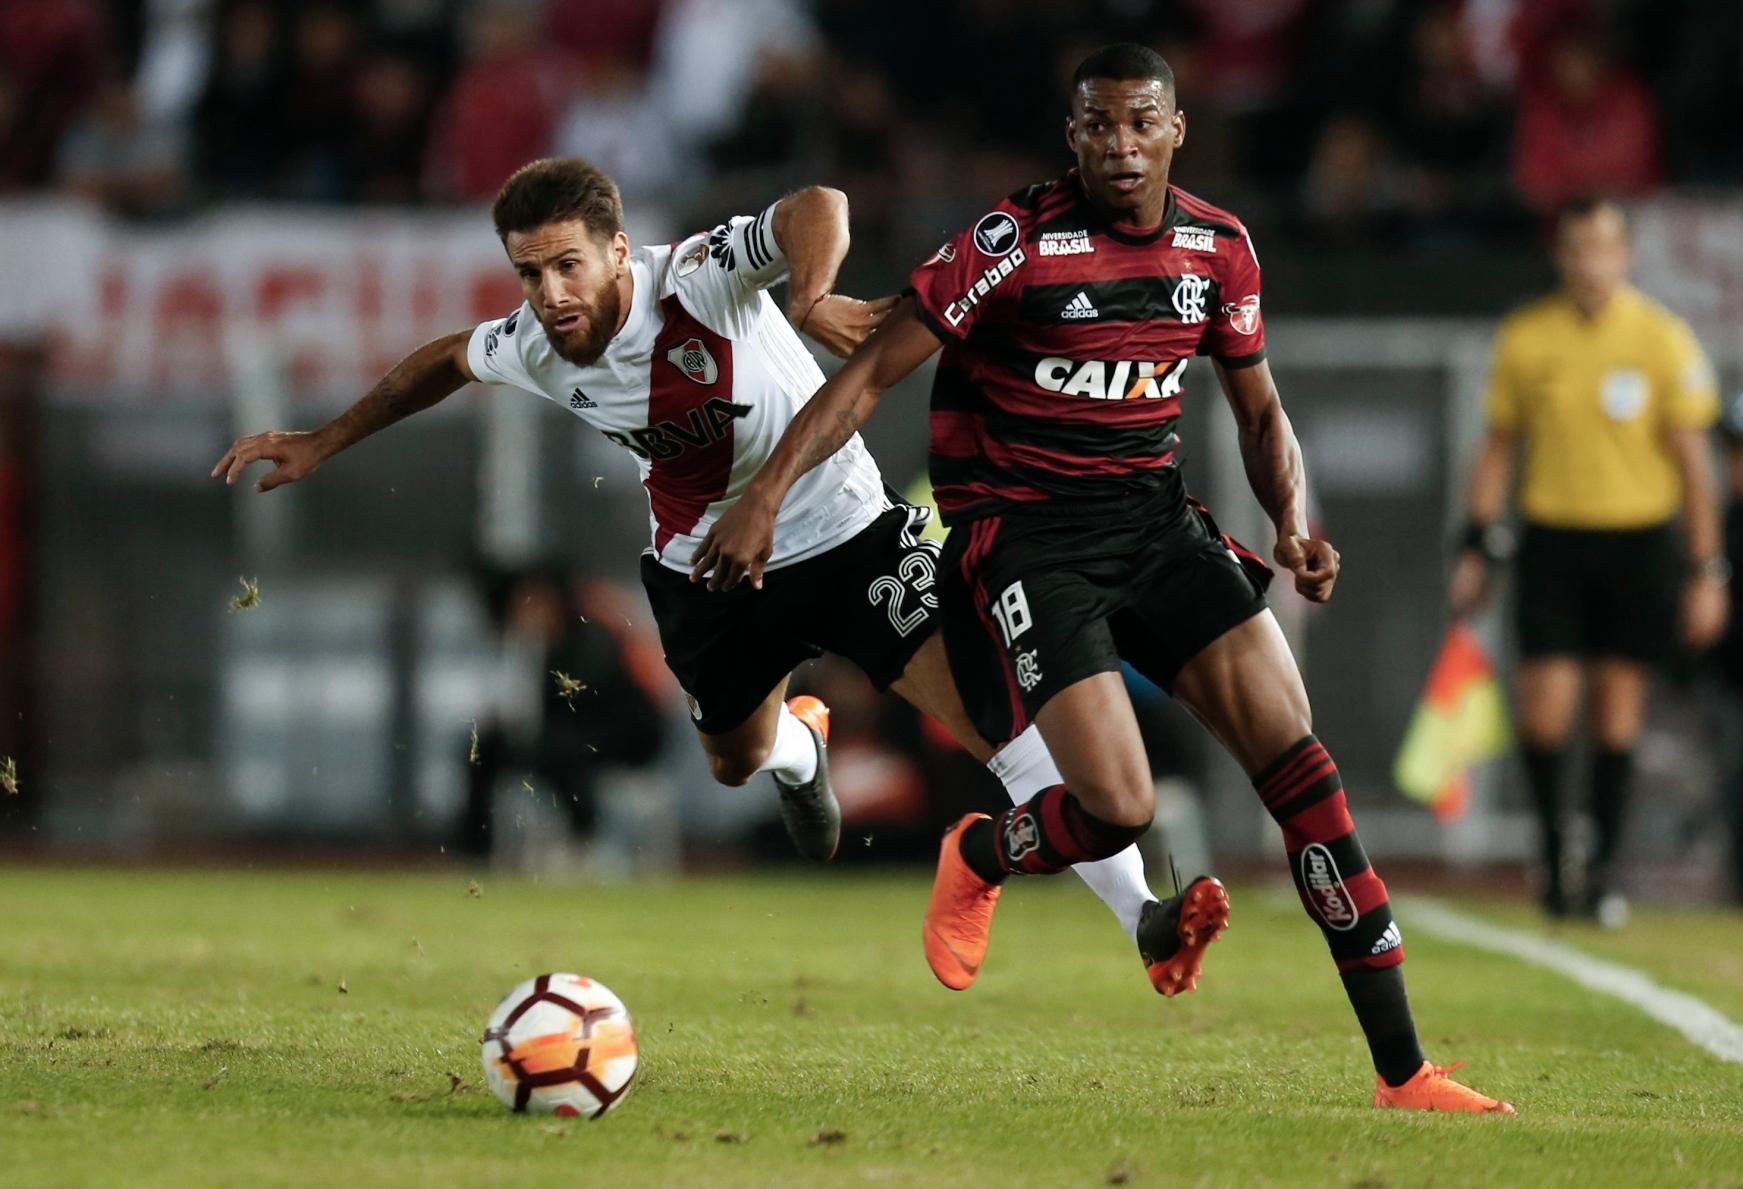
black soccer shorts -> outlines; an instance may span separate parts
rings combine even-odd
[[[1168,691],[1184,665],[1217,638],[1265,609],[1270,570],[1261,560],[1221,534],[1204,509],[1175,495],[1136,503],[1129,509],[1103,509],[1102,518],[1037,514],[989,516],[953,528],[942,555],[943,621],[950,668],[973,723],[995,746],[1019,734],[1056,692],[1097,673],[1119,670],[1122,659]]]
[[[744,582],[731,591],[715,592],[643,554],[642,577],[669,667],[687,694],[697,728],[707,734],[723,734],[742,724],[797,665],[829,651],[858,665],[881,692],[901,676],[916,651],[937,628],[939,543],[919,536],[929,512],[899,502],[854,537],[821,555],[765,573],[761,591]]]
[[[1530,658],[1560,655],[1584,658],[1615,657],[1659,666],[1674,656],[1678,650],[1677,621],[1685,567],[1683,547],[1674,526],[1667,524],[1631,531],[1590,531],[1525,525],[1516,559],[1516,614],[1521,655]]]

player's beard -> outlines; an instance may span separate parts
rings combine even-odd
[[[607,278],[580,311],[585,315],[585,328],[559,332],[546,323],[545,329],[552,346],[564,360],[577,366],[592,366],[602,356],[618,328],[621,312],[621,295],[615,278]]]

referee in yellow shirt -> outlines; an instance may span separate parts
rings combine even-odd
[[[1523,455],[1516,582],[1519,665],[1518,716],[1524,763],[1539,822],[1545,867],[1544,906],[1553,915],[1595,915],[1610,925],[1625,919],[1626,907],[1614,884],[1614,863],[1651,669],[1679,648],[1705,649],[1725,630],[1730,572],[1724,557],[1708,437],[1719,407],[1715,376],[1687,324],[1627,283],[1632,248],[1624,212],[1609,200],[1571,204],[1557,219],[1554,253],[1561,289],[1509,315],[1499,331],[1487,408],[1488,429],[1473,466],[1468,498],[1469,520],[1453,572],[1449,602],[1458,616],[1479,606],[1506,551],[1504,521],[1516,456]],[[1596,833],[1589,866],[1573,897],[1564,879],[1560,796],[1570,740],[1589,680],[1588,719],[1594,743],[1590,807]]]

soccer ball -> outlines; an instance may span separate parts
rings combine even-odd
[[[513,1111],[600,1118],[626,1096],[638,1067],[638,1047],[631,1019],[622,1001],[602,984],[572,973],[552,973],[524,981],[511,990],[492,1013],[482,1039],[482,1057],[486,1080],[498,1098]]]

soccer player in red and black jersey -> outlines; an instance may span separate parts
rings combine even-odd
[[[1119,668],[1122,658],[1184,702],[1242,765],[1279,825],[1303,906],[1323,931],[1376,1063],[1376,1106],[1511,1113],[1512,1107],[1467,1088],[1423,1057],[1405,992],[1402,941],[1383,885],[1357,840],[1336,765],[1315,735],[1300,673],[1264,598],[1270,568],[1225,536],[1186,492],[1174,457],[1182,373],[1194,355],[1208,355],[1236,418],[1249,483],[1277,529],[1273,555],[1306,598],[1324,603],[1338,578],[1339,554],[1308,530],[1302,457],[1265,359],[1259,264],[1243,224],[1232,215],[1167,184],[1170,163],[1186,132],[1168,65],[1149,48],[1118,44],[1093,53],[1077,70],[1066,133],[1078,167],[1004,200],[912,274],[912,293],[797,416],[751,486],[701,543],[696,558],[724,584],[760,576],[776,512],[791,483],[853,436],[883,392],[943,347],[933,388],[931,421],[933,489],[948,525],[941,599],[950,665],[979,731],[997,741],[1036,723],[1064,779],[996,818],[970,814],[947,833],[923,933],[928,960],[941,982],[961,990],[977,976],[1001,887],[1012,874],[1046,874],[1114,854],[1145,832],[1155,811],[1150,771]],[[1179,905],[1179,944],[1200,952],[1227,922],[1227,902],[1215,880],[1197,880]]]

